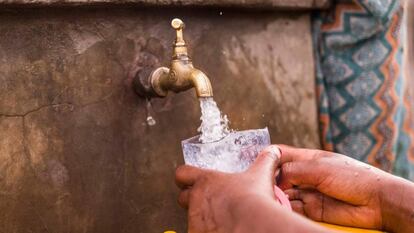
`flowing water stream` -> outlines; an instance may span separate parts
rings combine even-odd
[[[229,126],[228,127],[229,122],[226,115],[222,115],[218,108],[216,103],[212,97],[205,98],[200,98],[201,118],[201,124],[197,131],[201,133],[199,140],[202,143],[208,143],[218,141],[226,136],[230,133]]]

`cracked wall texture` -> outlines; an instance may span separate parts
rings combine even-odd
[[[130,87],[132,75],[144,66],[169,65],[174,31],[169,27],[172,17],[181,17],[186,23],[185,35],[194,64],[211,78],[216,100],[222,111],[228,115],[232,128],[241,130],[268,126],[274,143],[283,143],[315,148],[319,146],[317,127],[312,52],[308,13],[249,12],[223,11],[212,9],[199,10],[118,8],[106,9],[58,9],[50,8],[31,10],[7,10],[0,13],[0,232],[96,233],[161,232],[170,228],[185,233],[186,215],[176,204],[177,192],[173,179],[175,167],[183,163],[180,141],[195,135],[199,124],[200,110],[193,90],[153,101],[152,115],[158,123],[151,127],[146,124],[146,102],[135,95]]]

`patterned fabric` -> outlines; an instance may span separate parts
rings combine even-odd
[[[315,54],[317,62],[317,89],[319,105],[319,117],[323,148],[345,154],[385,170],[407,178],[414,179],[414,140],[413,109],[408,107],[409,99],[406,82],[402,74],[402,50],[400,40],[400,25],[403,14],[403,10],[398,0],[337,0],[329,11],[316,13],[313,18],[313,33],[315,45]]]

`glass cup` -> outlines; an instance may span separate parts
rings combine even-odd
[[[199,135],[182,141],[182,147],[184,156],[185,164],[205,169],[210,169],[223,172],[234,173],[242,172],[248,169],[250,165],[254,162],[259,152],[271,144],[269,132],[267,128],[262,129],[250,130],[232,132],[221,140],[203,144],[199,142]],[[282,206],[290,210],[291,210],[291,206],[287,196],[275,184],[274,189],[275,197]]]
[[[261,150],[270,145],[270,136],[267,128],[262,129],[239,131],[232,132],[222,139],[218,141],[203,144],[199,142],[199,135],[182,141],[182,145],[185,163],[185,164],[201,168],[221,171],[230,173],[243,172],[252,164]]]

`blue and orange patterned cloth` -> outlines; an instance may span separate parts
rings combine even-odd
[[[408,95],[406,77],[403,76],[402,57],[403,52],[400,39],[403,8],[399,0],[336,0],[329,10],[316,13],[313,17],[313,32],[317,65],[317,72],[316,77],[319,108],[319,117],[322,145],[324,149],[338,152],[369,163],[386,171],[414,180],[414,109],[408,107],[413,98]]]

